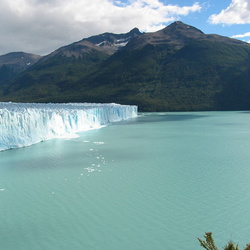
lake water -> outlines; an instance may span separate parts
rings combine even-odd
[[[212,231],[216,244],[221,248],[232,238],[242,249],[250,239],[250,112],[186,112],[184,113],[143,113],[137,118],[111,125],[101,129],[82,132],[79,138],[69,140],[57,139],[37,144],[30,147],[5,151],[0,153],[0,249],[7,250],[137,250],[185,249],[189,250],[202,249],[196,237],[203,237],[205,232]]]

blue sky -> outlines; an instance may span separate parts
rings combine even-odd
[[[180,20],[196,27],[200,29],[205,33],[214,33],[226,36],[231,37],[235,35],[241,35],[250,32],[250,0],[242,1],[234,1],[241,3],[248,3],[248,10],[246,7],[244,10],[248,18],[240,24],[235,21],[233,21],[233,17],[241,14],[236,8],[226,12],[227,9],[233,1],[229,0],[211,0],[207,1],[198,1],[202,8],[199,12],[195,12],[189,15],[181,17]],[[223,15],[217,18],[217,23],[211,21],[211,15],[219,15],[223,10],[225,18],[222,19]],[[181,0],[172,2],[177,2],[183,5],[185,4],[190,5],[195,1],[188,0]],[[240,39],[249,42],[250,40],[250,35],[246,37]],[[225,16],[228,12],[227,17]],[[230,20],[232,20],[230,24]]]
[[[161,29],[177,20],[196,27],[206,33],[212,33],[240,39],[250,43],[250,0],[159,0],[50,0],[17,0],[13,1],[5,0],[0,0],[0,8],[1,12],[0,19],[0,55],[15,51],[22,51],[36,54],[45,55],[60,47],[93,35],[100,34],[104,32],[125,33],[136,27],[145,32],[151,32]]]

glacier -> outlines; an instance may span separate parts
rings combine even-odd
[[[71,137],[79,132],[91,129],[96,129],[102,127],[111,123],[137,117],[137,106],[131,105],[123,105],[112,103],[107,104],[89,103],[66,103],[62,104],[50,103],[46,104],[38,103],[22,103],[0,102],[0,151],[27,146],[54,138]]]

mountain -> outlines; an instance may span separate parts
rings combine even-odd
[[[250,109],[250,44],[234,39],[213,34],[205,34],[196,28],[178,21],[171,24],[160,31],[141,34],[137,28],[124,35],[118,35],[107,33],[91,37],[61,48],[44,58],[24,72],[14,81],[8,82],[0,88],[0,100],[9,101],[62,102],[117,102],[123,104],[134,104],[139,105],[139,111],[184,111],[207,110],[243,110]]]
[[[90,100],[113,101],[123,103],[131,103],[139,105],[140,110],[147,111],[225,110],[250,109],[250,86],[249,82],[250,70],[250,44],[234,39],[213,34],[207,35],[194,27],[185,24],[181,22],[175,22],[162,30],[152,33],[146,33],[133,39],[124,49],[116,53],[103,63],[99,67],[96,71],[78,82],[79,94],[79,99],[83,96]]]
[[[133,28],[130,32],[123,34],[105,33],[87,38],[82,39],[82,40],[60,48],[47,56],[42,60],[47,60],[47,59],[55,56],[58,55],[69,57],[73,56],[74,57],[78,58],[85,55],[86,53],[89,54],[94,52],[98,52],[103,53],[107,55],[111,55],[113,54],[121,48],[125,46],[128,42],[137,36],[141,35],[141,33],[138,28]]]
[[[242,45],[242,41],[221,36],[213,34],[206,35],[200,30],[196,28],[183,23],[179,21],[177,21],[163,29],[156,32],[150,33],[146,33],[139,37],[138,37],[131,42],[127,48],[131,50],[142,49],[145,45],[150,44],[156,46],[162,45],[167,46],[171,49],[177,50],[194,41],[199,41],[203,40],[223,42],[229,44],[237,44]]]
[[[80,79],[94,70],[97,65],[104,61],[117,51],[126,45],[126,43],[135,37],[141,34],[137,28],[135,28],[128,33],[122,34],[105,33],[95,36],[93,36],[60,48],[46,56],[42,57],[36,64],[21,74],[14,80],[7,83],[0,88],[0,100],[9,100],[25,102],[31,101],[34,102],[46,102],[46,100],[52,98],[57,102],[59,97],[63,99],[64,91],[77,91],[74,85],[75,81]]]
[[[0,56],[0,84],[7,80],[8,80],[17,75],[21,72],[25,70],[37,62],[41,57],[42,56],[21,52],[13,52]]]

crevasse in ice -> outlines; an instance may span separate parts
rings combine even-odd
[[[113,103],[109,104],[74,103],[60,104],[53,104],[13,103],[0,102],[0,151],[13,148],[28,146],[42,141],[74,134],[81,131],[98,128],[106,125],[110,123],[137,117],[137,106],[127,105],[121,105]]]

